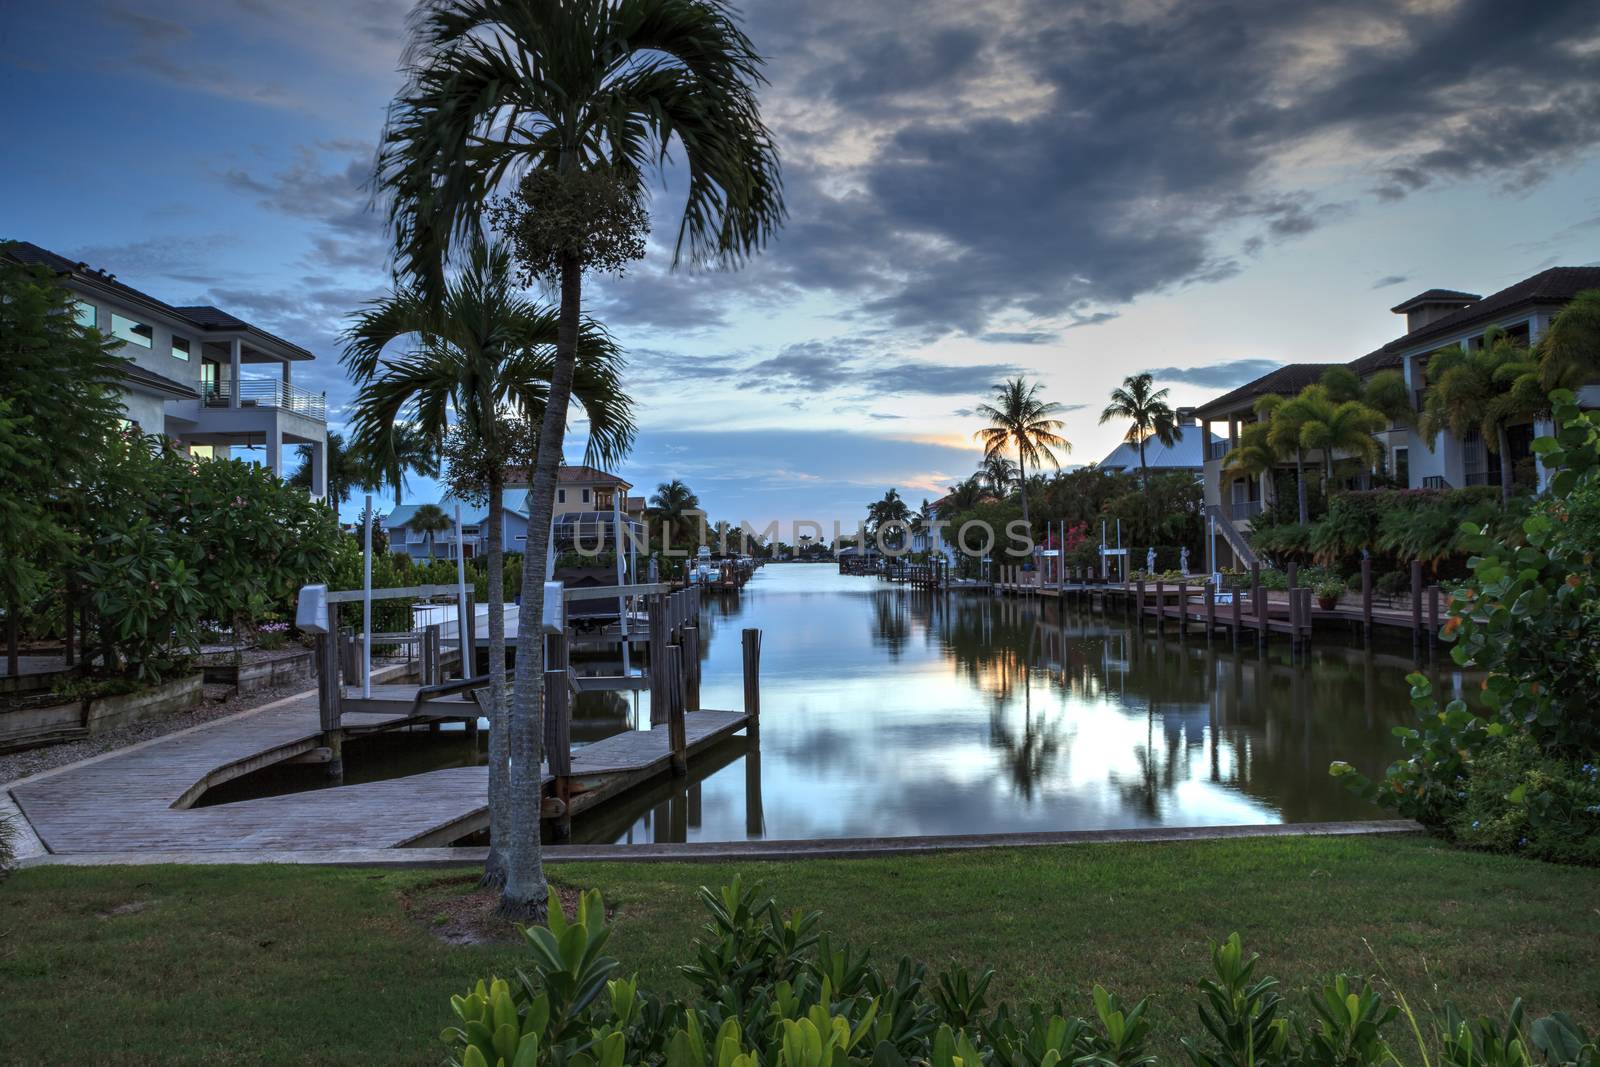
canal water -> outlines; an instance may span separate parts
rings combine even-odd
[[[778,564],[762,568],[741,594],[707,597],[702,620],[702,707],[733,710],[742,706],[740,630],[763,629],[760,745],[736,737],[692,761],[689,777],[660,780],[577,820],[574,841],[647,842],[888,836],[1271,823],[1384,817],[1328,776],[1329,761],[1344,759],[1374,774],[1399,753],[1391,727],[1412,722],[1405,674],[1414,669],[1409,643],[1371,650],[1323,639],[1296,663],[1282,640],[1259,652],[1252,637],[1235,650],[1229,638],[1160,633],[1116,609],[1103,613],[1041,600],[920,592],[869,577],[840,576],[830,564]],[[411,733],[356,741],[346,748],[347,781],[356,782],[483,760],[484,740],[461,733]],[[648,696],[594,692],[579,700],[572,729],[575,744],[649,724]],[[287,768],[279,782],[240,779],[205,799],[213,803],[318,783]],[[1435,680],[1447,688],[1460,683],[1447,673]]]

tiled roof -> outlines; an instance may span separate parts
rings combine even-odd
[[[1466,304],[1482,299],[1481,295],[1454,290],[1434,288],[1417,295],[1391,308],[1393,313],[1404,313],[1416,307],[1433,304]]]
[[[1205,418],[1215,414],[1223,414],[1239,406],[1245,401],[1252,401],[1259,396],[1271,393],[1290,394],[1317,382],[1326,370],[1344,364],[1330,363],[1285,365],[1241,386],[1218,398],[1198,407],[1196,417]]]
[[[5,245],[5,252],[19,262],[30,265],[42,265],[59,275],[74,276],[131,300],[153,306],[201,330],[234,331],[249,332],[292,351],[307,360],[315,358],[312,352],[219,309],[209,306],[174,306],[116,280],[115,275],[91,268],[86,263],[72,260],[29,242],[15,241]]]
[[[624,489],[631,488],[631,484],[617,476],[584,464],[562,464],[558,469],[558,483],[585,483],[606,486],[620,486]],[[531,473],[526,467],[507,467],[505,474],[507,485],[528,485],[531,481]]]
[[[123,366],[123,376],[127,381],[135,386],[144,388],[186,399],[199,399],[199,392],[190,386],[142,367],[135,363],[129,362]]]

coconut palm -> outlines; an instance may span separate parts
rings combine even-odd
[[[1460,439],[1477,430],[1487,447],[1499,455],[1502,499],[1509,502],[1513,489],[1513,472],[1510,460],[1508,432],[1510,425],[1532,419],[1548,405],[1541,382],[1541,368],[1529,349],[1499,329],[1487,330],[1481,346],[1468,350],[1456,345],[1432,354],[1427,369],[1428,386],[1419,430],[1433,448],[1440,433],[1446,431]]]
[[[1389,420],[1380,412],[1359,400],[1334,401],[1322,386],[1312,386],[1302,393],[1306,407],[1304,420],[1300,430],[1302,442],[1307,449],[1321,451],[1323,461],[1325,493],[1334,476],[1336,453],[1344,453],[1371,464],[1376,462],[1383,450],[1373,435],[1389,426]],[[1299,397],[1294,403],[1302,402]]]
[[[1291,456],[1295,459],[1298,520],[1302,526],[1310,522],[1305,472],[1305,450],[1300,433],[1306,412],[1303,407],[1290,407],[1290,398],[1276,394],[1266,394],[1255,401],[1254,410],[1258,418],[1267,425],[1266,443],[1278,456]]]
[[[453,521],[438,504],[426,503],[418,506],[406,523],[406,528],[410,531],[425,536],[428,549],[428,557],[431,562],[435,557],[434,550],[436,535],[453,529]]]
[[[393,490],[396,506],[400,505],[406,485],[406,474],[415,474],[429,478],[436,478],[440,472],[439,442],[422,428],[405,422],[395,424],[384,437],[353,445],[361,450],[366,480],[362,484],[362,488],[372,490],[387,487]]]
[[[674,479],[669,482],[658,484],[656,493],[649,499],[649,513],[651,518],[661,526],[665,545],[669,545],[678,540],[678,536],[690,518],[699,513],[700,505],[697,495],[680,479]]]
[[[1575,388],[1587,384],[1600,375],[1600,289],[1591,289],[1580,293],[1557,314],[1539,343],[1538,351],[1542,384],[1546,389]]]
[[[978,469],[977,477],[988,489],[991,493],[1003,499],[1009,493],[1017,478],[1018,469],[1016,464],[1003,455],[997,453],[985,456]]]
[[[938,507],[939,517],[946,518],[975,508],[984,498],[984,490],[978,475],[973,475],[959,483],[947,487],[947,494]]]
[[[513,714],[517,718],[515,856],[501,905],[509,913],[542,915],[546,895],[539,848],[539,740],[541,733],[543,652],[540,631],[550,519],[579,337],[583,272],[587,269],[619,270],[644,250],[638,224],[645,169],[664,170],[673,145],[682,150],[681,207],[673,261],[734,266],[762,247],[784,218],[777,152],[756,104],[761,59],[724,5],[714,0],[573,0],[558,4],[519,0],[423,0],[412,14],[405,83],[392,106],[379,149],[376,184],[386,199],[399,269],[424,286],[437,287],[452,242],[474,231],[495,194],[513,180],[531,199],[518,249],[524,270],[554,284],[560,295],[560,332],[529,501],[530,534],[526,559]],[[591,202],[606,208],[601,214],[586,213]]]
[[[1123,385],[1112,390],[1109,403],[1102,412],[1099,420],[1101,425],[1114,420],[1128,420],[1130,425],[1124,439],[1137,445],[1141,475],[1141,484],[1147,485],[1146,443],[1152,436],[1166,447],[1172,447],[1181,437],[1182,433],[1173,410],[1167,400],[1169,389],[1153,390],[1153,375],[1146,372],[1124,378]]]
[[[890,488],[882,499],[870,503],[867,514],[867,527],[875,538],[885,525],[897,523],[908,526],[911,518],[910,509],[896,488]]]
[[[1054,416],[1063,410],[1059,403],[1042,401],[1038,396],[1038,383],[1028,385],[1021,376],[994,386],[995,393],[993,403],[980,404],[976,412],[991,423],[973,435],[983,442],[986,457],[1001,455],[1008,448],[1015,447],[1018,456],[1019,492],[1022,497],[1022,516],[1025,523],[1029,521],[1027,494],[1027,464],[1030,459],[1037,465],[1044,461],[1060,468],[1054,451],[1071,452],[1071,445],[1058,432],[1065,424]]]
[[[402,471],[424,455],[437,456],[452,420],[477,441],[483,469],[475,472],[488,503],[487,561],[490,715],[490,851],[485,878],[497,883],[504,875],[509,837],[509,718],[504,682],[503,508],[506,464],[514,458],[510,418],[541,424],[547,406],[558,325],[554,311],[523,296],[515,283],[510,255],[502,245],[480,239],[472,242],[465,262],[436,300],[419,288],[404,288],[369,305],[349,326],[342,362],[360,386],[354,432],[376,470],[398,490]],[[620,384],[621,355],[608,334],[590,322],[582,327],[571,394],[589,418],[587,461],[600,464],[615,462],[628,452],[634,436],[631,403]],[[404,345],[403,354],[385,359],[382,352],[395,343]]]
[[[1240,428],[1236,444],[1224,455],[1222,471],[1227,475],[1253,478],[1268,475],[1265,484],[1270,487],[1272,483],[1270,476],[1279,454],[1269,440],[1271,427],[1269,421],[1258,421],[1245,424]]]
[[[327,433],[325,447],[325,477],[326,499],[337,510],[338,506],[346,502],[356,488],[370,488],[374,479],[370,467],[362,450],[353,446],[339,433],[331,430]],[[302,445],[297,448],[300,465],[288,480],[288,484],[310,491],[313,484],[314,447],[310,445]]]

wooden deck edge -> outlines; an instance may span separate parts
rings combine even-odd
[[[716,842],[622,845],[545,845],[545,863],[602,862],[712,862],[862,859],[981,849],[1118,844],[1148,844],[1282,838],[1364,836],[1421,833],[1424,828],[1408,819],[1196,827],[1175,827],[893,838]],[[394,868],[473,866],[484,863],[486,848],[333,849],[296,851],[274,850],[211,850],[115,852],[33,856],[22,860],[18,867],[180,864],[203,865],[285,864]]]

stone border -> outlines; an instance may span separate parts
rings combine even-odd
[[[1408,819],[1287,824],[1153,828],[887,838],[720,842],[672,844],[545,846],[546,863],[597,862],[717,862],[874,858],[981,849],[1125,843],[1129,844],[1269,838],[1414,834],[1424,829]],[[363,867],[426,868],[482,865],[488,850],[481,848],[354,849],[295,851],[146,851],[140,852],[45,854],[22,859],[18,867],[177,864],[197,865],[284,864]]]

